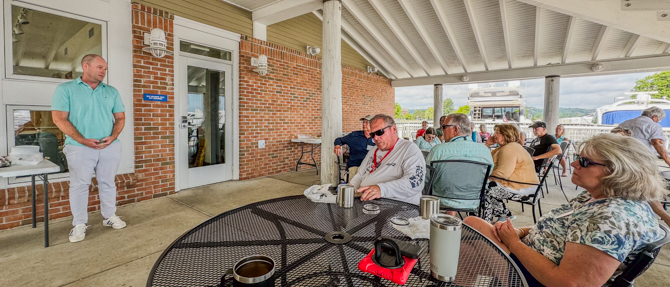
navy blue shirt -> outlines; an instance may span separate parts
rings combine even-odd
[[[343,137],[337,138],[334,143],[334,145],[341,145],[345,144],[349,146],[350,154],[349,159],[347,163],[347,167],[359,167],[368,152],[368,146],[376,146],[372,138],[373,137],[367,138],[362,130],[360,131],[354,131]]]

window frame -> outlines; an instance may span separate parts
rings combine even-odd
[[[75,14],[64,12],[59,10],[51,9],[22,2],[14,1],[4,1],[4,36],[5,56],[4,79],[10,79],[45,82],[58,83],[64,83],[72,80],[28,75],[15,75],[13,69],[13,46],[12,37],[13,33],[12,6],[20,7],[54,15],[87,22],[89,23],[101,25],[102,57],[107,59],[108,50],[107,45],[108,32],[107,22]],[[108,83],[108,77],[105,77],[104,83]]]
[[[6,105],[6,114],[7,126],[6,130],[7,136],[7,155],[11,149],[11,148],[15,146],[14,121],[14,111],[19,110],[42,111],[52,111],[51,106],[37,105]],[[30,177],[25,177],[19,178],[13,177],[8,179],[8,187],[17,186],[23,186],[30,183],[31,181]],[[69,179],[69,172],[59,173],[49,174],[49,179],[55,181],[61,181],[61,178],[65,180]]]

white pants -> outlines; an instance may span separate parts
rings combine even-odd
[[[69,169],[70,177],[69,198],[71,211],[73,215],[73,226],[80,224],[86,224],[88,220],[88,207],[89,187],[94,173],[98,183],[99,196],[101,211],[103,218],[108,218],[114,216],[116,211],[116,196],[115,175],[120,163],[122,148],[121,142],[116,142],[103,149],[98,150],[84,146],[65,145],[64,149]]]

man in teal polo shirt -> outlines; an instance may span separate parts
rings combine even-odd
[[[70,176],[69,198],[71,211],[73,215],[73,227],[69,235],[69,241],[74,242],[82,241],[85,237],[87,228],[89,187],[94,173],[98,183],[99,197],[104,226],[110,226],[115,229],[125,228],[126,224],[116,214],[116,194],[115,177],[121,158],[121,144],[117,138],[123,129],[125,122],[125,109],[118,91],[113,87],[102,82],[106,76],[107,64],[103,58],[94,54],[90,54],[83,57],[82,61],[83,75],[75,80],[59,85],[54,93],[52,100],[52,114],[54,122],[61,131],[66,134],[66,138],[64,150],[68,164]]]

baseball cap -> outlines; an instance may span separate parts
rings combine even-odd
[[[360,118],[360,120],[367,120],[369,121],[373,119],[373,116],[371,115],[367,115],[364,117]]]
[[[530,127],[534,129],[536,128],[540,128],[541,127],[546,129],[546,124],[544,122],[540,121],[537,121],[533,123]]]

